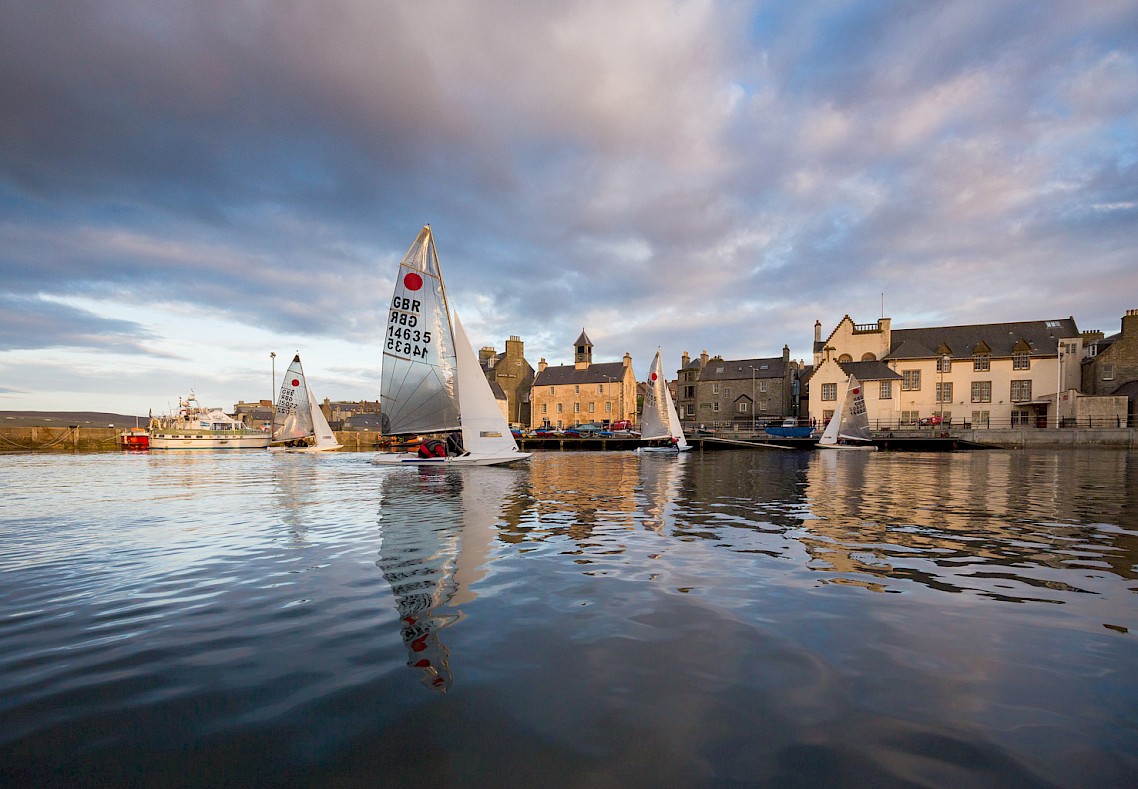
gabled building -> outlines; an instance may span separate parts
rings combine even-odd
[[[685,351],[677,375],[677,409],[684,426],[751,431],[793,414],[797,362],[791,360],[789,347],[784,346],[782,357],[725,360],[720,356],[708,357],[706,350],[694,362]]]
[[[591,423],[607,426],[619,420],[637,421],[636,381],[630,354],[626,353],[621,362],[593,363],[593,344],[583,329],[574,344],[574,361],[572,365],[550,366],[542,357],[533,381],[530,426],[536,427],[566,428],[576,424]]]
[[[1106,336],[1100,331],[1084,333],[1084,356],[1081,363],[1081,375],[1082,393],[1091,396],[1114,395],[1128,397],[1129,424],[1134,424],[1138,401],[1138,309],[1129,309],[1122,317],[1120,333]]]
[[[534,369],[524,357],[524,342],[517,336],[512,336],[507,340],[505,352],[498,354],[493,347],[483,347],[479,353],[479,361],[488,380],[492,385],[497,384],[505,399],[505,415],[508,423],[517,426],[529,426],[531,417],[531,406],[530,399],[534,378]]]
[[[938,419],[955,424],[982,426],[1043,426],[1056,393],[1080,386],[1079,362],[1083,340],[1073,318],[1006,323],[893,330],[888,317],[871,324],[857,324],[846,314],[825,340],[821,338],[821,322],[815,324],[814,372],[810,380],[809,411],[823,425],[833,413],[838,399],[844,396],[847,378],[852,372],[862,383],[871,426],[884,428]]]

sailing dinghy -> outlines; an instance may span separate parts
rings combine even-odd
[[[529,453],[520,452],[456,313],[452,318],[430,225],[423,228],[401,262],[388,315],[381,376],[381,425],[384,436],[450,434],[450,440],[429,442],[438,452],[430,451],[426,443],[416,453],[379,453],[372,461],[379,464],[426,464],[452,466],[501,464],[529,458]]]
[[[874,451],[878,448],[870,442],[871,434],[862,388],[855,376],[850,375],[845,396],[838,404],[819,441],[817,447],[825,449],[832,449]]]
[[[641,430],[641,440],[653,442],[639,447],[637,452],[671,452],[686,451],[691,448],[686,439],[675,407],[664,379],[660,354],[657,350],[649,372],[643,407]]]
[[[273,414],[273,422],[271,451],[314,452],[335,450],[341,448],[319,406],[316,398],[308,384],[297,352],[285,374]]]

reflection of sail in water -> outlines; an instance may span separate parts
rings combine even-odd
[[[403,468],[385,477],[380,515],[381,549],[377,564],[391,587],[400,620],[400,632],[408,651],[408,665],[422,671],[422,684],[445,693],[453,683],[448,650],[440,639],[441,629],[463,618],[457,606],[476,598],[474,586],[485,572],[487,556],[494,542],[495,527],[510,486],[517,474],[499,467],[468,467],[458,470],[430,467]]]
[[[661,531],[665,525],[673,524],[675,517],[676,503],[681,487],[681,483],[688,456],[683,454],[674,457],[647,454],[640,456],[639,471],[639,489],[640,499],[639,506],[644,516],[644,525],[656,531]]]

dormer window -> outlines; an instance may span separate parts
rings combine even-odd
[[[981,372],[990,370],[991,355],[987,353],[980,353],[973,356],[974,371]]]

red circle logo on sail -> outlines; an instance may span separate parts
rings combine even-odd
[[[403,283],[407,290],[414,291],[421,289],[423,282],[422,277],[418,274],[414,272],[409,272],[404,277]]]
[[[653,381],[657,380],[658,375],[654,372],[653,371],[650,375],[650,379]]]
[[[860,393],[860,388],[854,388],[852,391],[853,394],[856,395]]]
[[[295,387],[299,386],[299,380],[297,379],[292,379],[291,384],[291,386]]]

